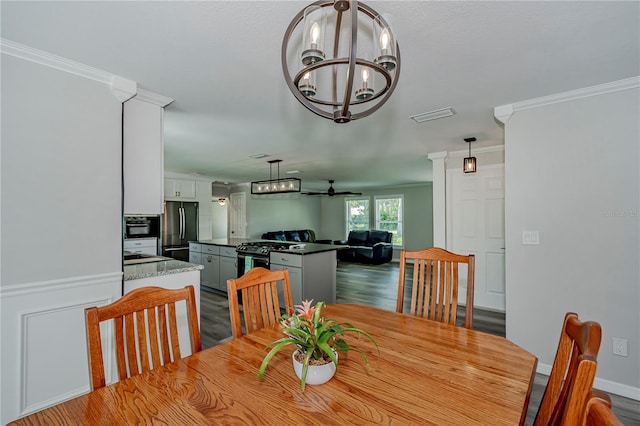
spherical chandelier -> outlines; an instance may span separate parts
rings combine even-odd
[[[400,50],[391,29],[389,17],[381,15],[366,5],[355,0],[320,1],[313,3],[298,13],[287,28],[283,41],[281,57],[284,76],[290,90],[300,103],[315,114],[338,123],[344,123],[368,116],[379,109],[388,99],[396,87],[400,70]]]

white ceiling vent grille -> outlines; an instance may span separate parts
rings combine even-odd
[[[455,111],[452,107],[444,108],[432,111],[414,115],[409,117],[418,123],[449,117],[455,115]]]

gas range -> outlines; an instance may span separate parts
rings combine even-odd
[[[254,256],[261,256],[268,257],[270,252],[275,251],[280,251],[289,250],[291,246],[295,245],[295,243],[278,241],[261,241],[257,242],[248,242],[242,243],[236,247],[236,253]]]

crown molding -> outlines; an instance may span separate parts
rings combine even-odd
[[[15,42],[4,38],[0,38],[0,52],[4,54],[52,68],[100,83],[111,87],[113,95],[119,100],[123,102],[136,95],[137,91],[137,83],[135,82],[93,67],[68,59]]]
[[[135,98],[139,100],[157,105],[161,107],[165,107],[174,101],[174,99],[161,95],[142,89],[138,89]]]
[[[592,86],[538,98],[500,106],[494,108],[494,115],[496,119],[505,124],[515,112],[519,111],[573,100],[631,89],[640,87],[640,76],[630,78]]]
[[[428,153],[427,158],[430,160],[446,159],[448,154],[446,151],[442,151],[440,152]]]
[[[504,145],[494,145],[496,146],[491,146],[479,148],[472,148],[472,154],[490,153],[495,152],[500,152],[504,151]],[[469,150],[461,150],[459,151],[452,151],[448,152],[450,158],[464,157],[468,156]]]

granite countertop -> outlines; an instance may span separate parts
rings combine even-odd
[[[252,240],[245,238],[217,238],[219,239],[202,240],[194,241],[190,241],[190,243],[195,243],[213,245],[221,246],[236,247],[242,243],[251,241],[255,241],[257,240]]]
[[[315,243],[302,243],[288,242],[305,246],[301,249],[283,250],[277,252],[303,255],[323,252],[335,250],[340,250],[348,248],[348,246],[344,245],[321,244]],[[274,242],[275,240],[252,239],[242,238],[221,238],[217,239],[207,240],[190,241],[195,243],[222,246],[233,247],[245,242],[254,242],[265,241]]]
[[[303,248],[277,251],[277,253],[286,253],[303,255],[323,252],[336,250],[340,250],[348,248],[348,246],[327,244],[309,243],[296,243],[304,246]]]
[[[124,265],[124,280],[127,281],[132,280],[179,273],[205,269],[203,265],[194,264],[173,259],[167,258],[169,260],[147,263]]]

